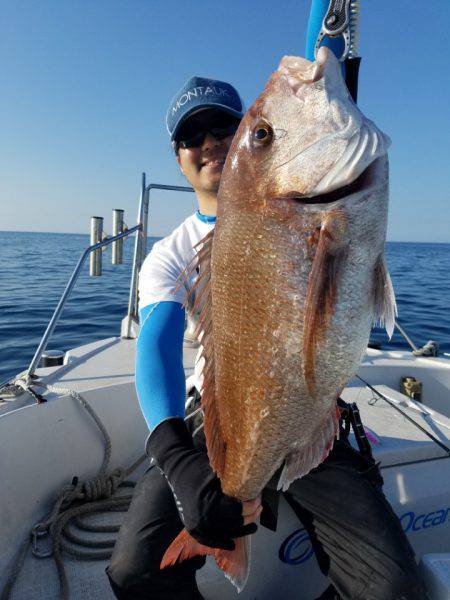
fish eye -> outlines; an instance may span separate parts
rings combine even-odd
[[[270,143],[274,137],[274,133],[273,129],[270,124],[265,121],[261,121],[254,127],[253,134],[253,138],[256,143],[260,145],[264,145]]]

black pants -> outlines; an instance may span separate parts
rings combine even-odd
[[[346,440],[336,441],[327,459],[317,468],[301,479],[294,482],[284,496],[310,535],[318,563],[323,573],[329,577],[342,598],[354,600],[423,600],[425,596],[412,549],[396,516],[381,490],[382,481],[377,467],[352,448]],[[161,571],[159,567],[164,552],[183,527],[171,492],[165,479],[157,468],[150,467],[136,487],[132,502],[119,533],[110,564],[106,570],[116,597],[121,600],[168,600],[193,600],[200,597],[195,580],[195,571],[204,565],[205,558],[197,557]],[[204,447],[204,435],[196,435],[196,443]]]

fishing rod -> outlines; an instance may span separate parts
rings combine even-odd
[[[360,0],[312,0],[308,24],[305,55],[308,60],[315,60],[319,47],[325,45],[331,49],[343,65],[343,72],[348,90],[355,103],[357,102],[359,69],[361,58],[358,53],[359,8]]]
[[[364,379],[358,375],[355,376],[368,387],[377,397],[382,399],[398,412],[416,427],[423,433],[440,447],[450,458],[450,448],[442,442],[435,436],[432,434],[411,417],[394,402],[387,397],[368,382]]]
[[[361,58],[358,54],[359,0],[312,0],[308,24],[305,55],[308,60],[315,61],[320,46],[325,45],[331,49],[343,66],[343,71],[347,87],[355,103],[357,102],[359,69]],[[450,457],[450,448],[419,424],[396,404],[360,376],[356,376],[378,397],[382,399],[397,411],[437,445],[446,453],[446,457]]]

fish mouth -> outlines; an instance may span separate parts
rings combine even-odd
[[[369,185],[371,178],[372,165],[369,165],[358,178],[351,183],[332,191],[314,196],[306,196],[297,191],[292,191],[277,197],[273,198],[273,200],[290,200],[302,204],[314,205],[329,204],[353,194],[361,191]]]

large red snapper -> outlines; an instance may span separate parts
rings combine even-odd
[[[201,304],[200,324],[205,362],[202,401],[205,413],[205,430],[209,458],[225,493],[244,501],[258,496],[279,467],[283,466],[278,486],[286,490],[292,481],[308,473],[327,456],[339,428],[336,400],[357,369],[366,348],[372,321],[383,320],[391,334],[395,316],[395,299],[383,258],[388,204],[388,138],[361,113],[348,94],[337,59],[327,48],[321,48],[316,62],[285,56],[263,91],[243,119],[226,159],[218,197],[218,215],[215,231],[205,239],[197,258],[200,275],[197,303]],[[236,540],[236,551],[230,552],[202,547],[183,531],[166,552],[162,566],[196,554],[214,554],[219,565],[241,589],[248,574],[248,547],[242,539]]]

